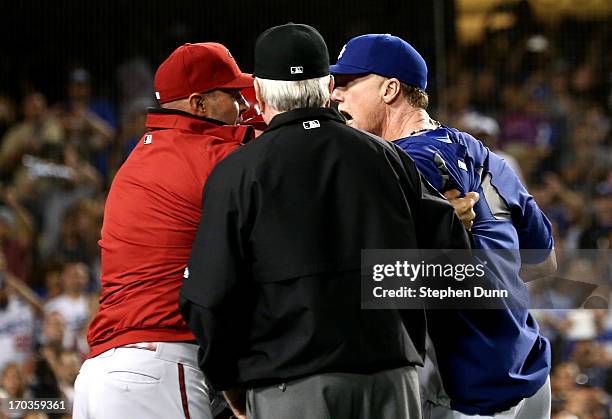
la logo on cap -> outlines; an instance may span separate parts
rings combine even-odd
[[[346,49],[346,43],[342,48],[338,56],[337,60],[340,60]]]

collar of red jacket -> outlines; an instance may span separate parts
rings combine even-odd
[[[217,120],[199,117],[179,110],[159,108],[149,108],[146,119],[145,126],[150,131],[161,129],[175,129],[187,131],[196,134],[210,135],[224,139],[233,140],[237,140],[243,143],[250,141],[254,136],[254,131],[251,126],[237,125],[229,125]]]

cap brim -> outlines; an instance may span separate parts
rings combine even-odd
[[[370,70],[358,67],[348,65],[340,64],[330,65],[330,74],[365,74],[371,72]]]
[[[249,87],[253,87],[253,80],[254,80],[252,75],[247,73],[242,73],[233,80],[219,87],[220,88],[237,89],[241,89]]]

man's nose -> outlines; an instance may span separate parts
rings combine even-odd
[[[239,94],[237,99],[239,104],[239,113],[241,114],[247,111],[250,107],[250,106],[242,95],[243,94]]]
[[[342,102],[343,100],[343,93],[337,88],[336,88],[332,91],[331,99],[335,102]]]

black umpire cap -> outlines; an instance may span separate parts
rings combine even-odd
[[[253,75],[258,78],[274,80],[296,81],[322,77],[329,74],[329,54],[325,41],[318,31],[309,25],[289,23],[267,29],[258,38],[255,45],[255,63]]]

